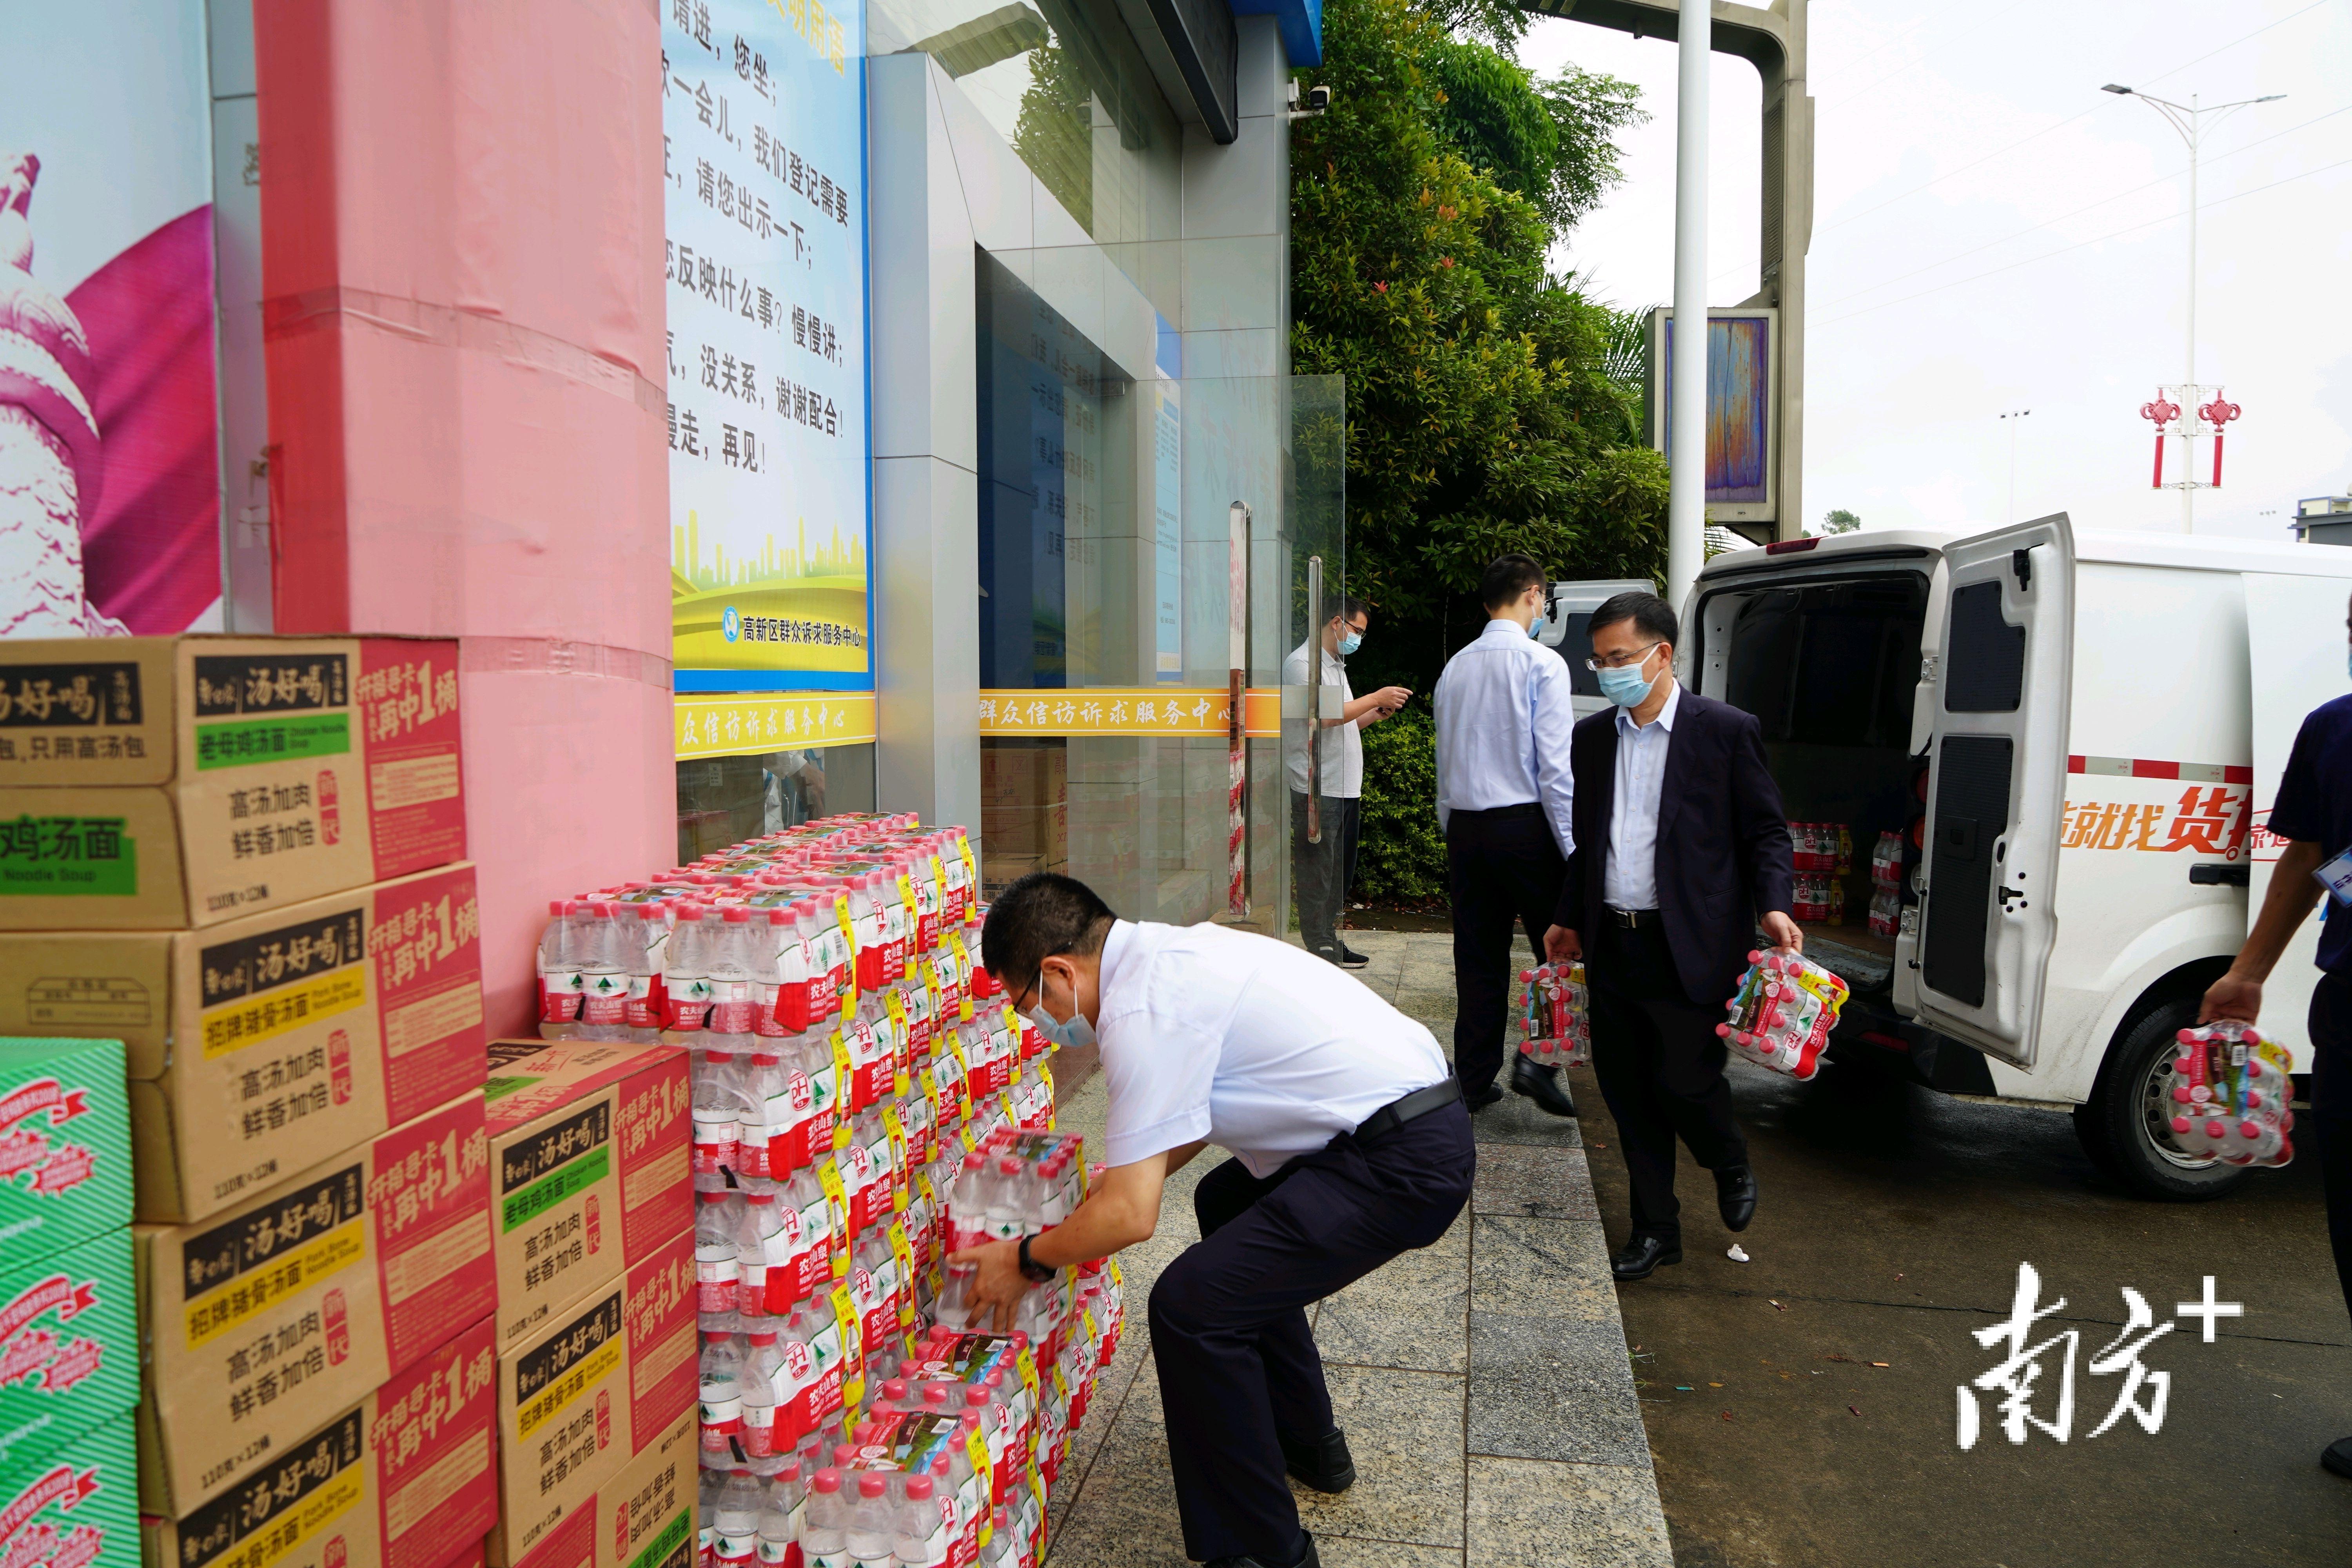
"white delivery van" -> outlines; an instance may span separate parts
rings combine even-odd
[[[2154,1130],[2170,1114],[2158,1089],[2178,1029],[2194,1023],[2200,994],[2237,952],[2278,853],[2263,825],[2299,724],[2308,710],[2344,692],[2352,549],[2136,532],[2075,533],[2062,514],[1976,534],[1880,530],[1790,541],[1710,559],[1683,608],[1677,674],[1690,687],[1756,714],[1790,822],[1843,826],[1852,847],[1841,923],[1807,921],[1807,950],[1853,986],[1831,1054],[1880,1053],[1936,1089],[2071,1109],[2084,1148],[2106,1172],[2142,1194],[2178,1201],[2217,1196],[2246,1179],[2244,1168],[2194,1163],[2172,1152]],[[2305,1026],[2317,921],[2307,923],[2267,984],[2261,1027],[2310,1068]],[[1870,931],[1872,851],[1888,832],[1904,843],[1898,929]]]

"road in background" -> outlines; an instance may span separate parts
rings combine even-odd
[[[2344,1564],[2352,1559],[2352,1485],[2319,1468],[2318,1452],[2352,1430],[2352,1331],[2328,1253],[2317,1167],[2308,1158],[2208,1205],[2163,1205],[2128,1197],[2088,1163],[2064,1114],[1955,1100],[1835,1064],[1808,1085],[1736,1064],[1732,1082],[1762,1191],[1758,1218],[1738,1238],[1720,1226],[1711,1177],[1684,1155],[1680,1176],[1686,1261],[1618,1290],[1676,1563],[1686,1568],[2084,1568],[2095,1564]],[[2072,1440],[2032,1430],[2018,1447],[2002,1432],[2001,1393],[1979,1394],[1984,1428],[1972,1452],[1957,1447],[1957,1390],[2004,1359],[2007,1343],[1982,1350],[1972,1333],[2009,1318],[2021,1261],[2042,1273],[2041,1307],[2067,1302],[2028,1331],[2027,1345],[2076,1332]],[[2150,1436],[2129,1415],[2095,1439],[2126,1378],[2088,1370],[2126,1323],[2125,1286],[2141,1292],[2164,1332],[2140,1360],[2173,1377],[2160,1432]],[[1589,1068],[1572,1074],[1593,1179],[1612,1247],[1626,1232],[1626,1183],[1614,1128]],[[2214,1344],[2175,1306],[2200,1300],[2204,1274],[2244,1316],[2219,1321]],[[2042,1356],[2032,1413],[2054,1420],[2064,1343]],[[1727,1258],[1736,1238],[1754,1261]]]

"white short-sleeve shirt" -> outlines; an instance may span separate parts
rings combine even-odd
[[[1210,924],[1185,927],[1123,921],[1116,922],[1103,950],[1097,1029],[1108,1100],[1107,1161],[1117,1167],[1202,1139],[1230,1150],[1255,1177],[1269,1176],[1291,1157],[1317,1150],[1407,1093],[1444,1081],[1451,1070],[1430,1030],[1400,1012],[1345,972],[1287,942]]]

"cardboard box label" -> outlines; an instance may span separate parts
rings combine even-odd
[[[208,1061],[281,1036],[320,1019],[353,1009],[367,1002],[364,910],[353,908],[199,948],[201,1049]]]
[[[368,1438],[381,1482],[379,1509],[385,1568],[436,1568],[474,1542],[495,1522],[497,1504],[496,1428],[496,1364],[492,1323],[487,1317],[415,1367],[388,1382],[377,1394]]]
[[[137,845],[121,816],[25,815],[0,824],[0,897],[131,897],[139,891]]]
[[[190,1350],[199,1348],[278,1304],[326,1280],[366,1258],[362,1166],[357,1162],[247,1215],[189,1239],[183,1250],[184,1342]],[[232,1395],[232,1415],[248,1415],[255,1394],[249,1389]],[[307,1353],[312,1373],[324,1371],[324,1352],[316,1345]],[[237,1357],[231,1363],[232,1384],[251,1369],[249,1358]],[[298,1337],[310,1337],[320,1329],[315,1313],[298,1331]]]
[[[0,730],[25,731],[38,729],[59,731],[109,727],[138,727],[142,721],[141,671],[136,662],[100,662],[16,665],[0,674]],[[113,755],[121,757],[120,737],[111,737],[119,742]]]
[[[519,1358],[516,1372],[517,1409],[512,1428],[514,1439],[522,1444],[618,1367],[625,1353],[621,1294],[617,1290],[604,1297],[547,1344]]]
[[[609,1100],[594,1104],[509,1148],[501,1158],[499,1215],[501,1233],[510,1233],[566,1199],[608,1177],[612,1171],[612,1106]]]
[[[355,1511],[367,1493],[363,1411],[354,1408],[257,1476],[253,1482],[196,1510],[179,1526],[179,1568],[271,1568]]]

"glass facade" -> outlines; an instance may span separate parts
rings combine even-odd
[[[681,866],[749,838],[834,813],[876,810],[875,756],[872,743],[774,752],[693,759],[677,763],[677,862]]]
[[[980,457],[980,683],[982,689],[982,881],[999,888],[1032,869],[1060,869],[1090,883],[1125,917],[1185,922],[1223,917],[1271,930],[1286,902],[1288,805],[1278,724],[1305,700],[1280,691],[1284,658],[1305,637],[1309,563],[1330,594],[1344,581],[1344,511],[1339,495],[1344,423],[1337,379],[1181,377],[1171,334],[1129,331],[1125,363],[1097,338],[1119,336],[1121,280],[1098,277],[1074,288],[1087,259],[1074,253],[1034,252],[980,258],[977,304]],[[1099,310],[1091,331],[1045,299],[1044,287]],[[1238,685],[1251,732],[1236,750],[1223,721]],[[1129,325],[1147,307],[1129,299]]]
[[[873,0],[868,11],[869,52],[881,56],[911,49],[929,54],[1089,237],[1103,244],[1174,239],[1178,232],[1182,132],[1112,0],[1048,0],[997,5],[987,0]]]

